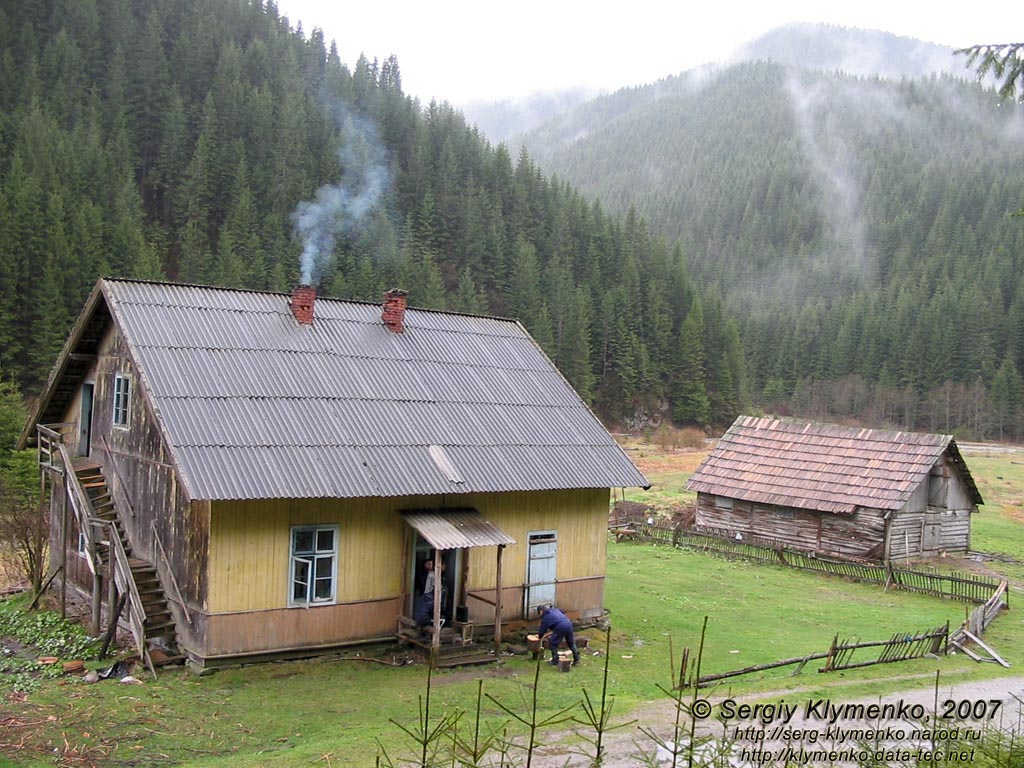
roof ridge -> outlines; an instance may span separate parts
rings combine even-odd
[[[199,283],[185,283],[163,280],[109,277],[101,277],[102,281],[109,283],[137,284],[175,288],[186,288],[267,296],[290,298],[292,293],[284,291],[276,291],[261,289],[240,288],[232,286],[218,286]],[[406,311],[487,319],[520,324],[518,318],[487,314],[409,306]],[[348,299],[317,293],[316,300],[321,301],[380,307],[382,303],[363,299]]]

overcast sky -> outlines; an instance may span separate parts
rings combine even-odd
[[[1002,0],[968,4],[891,0],[769,0],[730,2],[723,0],[621,0],[613,5],[602,0],[517,0],[511,4],[481,0],[397,0],[345,2],[341,0],[278,0],[279,11],[295,25],[300,21],[307,36],[314,27],[322,28],[327,41],[335,40],[342,60],[351,67],[361,52],[380,61],[394,53],[398,58],[404,91],[426,102],[434,98],[459,105],[476,100],[493,101],[518,98],[540,90],[557,90],[579,86],[606,91],[652,82],[702,64],[725,60],[737,46],[787,22],[817,22],[884,31],[958,48],[978,43],[1013,42],[1024,36],[1024,23],[1008,30],[1018,4]]]

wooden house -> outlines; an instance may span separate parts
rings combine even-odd
[[[552,602],[582,618],[602,613],[609,489],[648,483],[520,324],[510,320],[407,308],[403,291],[388,292],[383,305],[317,298],[312,288],[299,287],[290,295],[105,278],[92,291],[22,436],[22,445],[37,442],[45,475],[51,478],[52,563],[94,597],[94,612],[122,602],[140,648],[154,634],[169,633],[190,659],[201,665],[389,639],[412,618],[427,559],[442,562],[446,601],[438,601],[432,624],[493,625],[500,641],[501,622],[529,616],[534,606]]]
[[[969,550],[971,517],[983,500],[952,436],[855,428],[790,420],[740,416],[685,485],[699,495],[695,527],[738,538],[755,537],[802,550],[879,560],[930,556]]]

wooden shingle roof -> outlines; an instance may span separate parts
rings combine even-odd
[[[687,489],[746,501],[852,515],[858,507],[898,510],[927,477],[934,463],[946,453],[975,503],[984,503],[951,435],[853,428],[802,421],[742,416],[737,419],[687,483]]]

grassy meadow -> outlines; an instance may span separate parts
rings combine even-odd
[[[393,755],[411,746],[396,724],[415,725],[426,691],[427,668],[422,664],[391,666],[349,656],[238,667],[200,677],[182,669],[168,669],[136,686],[104,681],[90,686],[74,676],[37,679],[27,693],[15,693],[0,672],[0,765],[9,765],[372,766],[381,743]],[[714,673],[825,650],[833,638],[883,641],[897,632],[912,632],[960,622],[969,605],[893,591],[837,579],[653,545],[610,541],[606,601],[611,618],[609,681],[617,721],[665,695],[658,687],[670,685],[682,649],[689,646],[694,663],[704,617],[708,619],[701,673]],[[927,687],[938,669],[945,682],[1013,674],[995,664],[978,664],[960,655],[821,675],[813,661],[796,677],[791,667],[732,679],[709,695],[762,697],[797,690],[803,695],[858,696],[911,687]],[[1002,555],[981,565],[1019,578],[1024,546],[1021,500],[1024,496],[1024,466],[1014,454],[986,454],[967,458],[988,504],[975,519],[975,548]],[[495,729],[511,719],[494,700],[518,711],[527,711],[537,668],[527,655],[509,655],[496,665],[433,673],[432,712],[474,711],[483,681],[483,720]],[[599,695],[604,664],[605,633],[590,628],[591,654],[568,676],[542,665],[538,687],[542,715],[564,708],[579,714],[583,689],[593,698]],[[681,484],[704,455],[698,451],[661,451],[648,446],[630,446],[630,454],[656,484],[646,493],[627,493],[627,498],[667,506],[687,501]],[[985,638],[1017,669],[1024,661],[1024,622],[1016,609],[998,618]],[[1011,596],[1011,607],[1022,600],[1019,580]],[[401,658],[399,649],[389,649],[382,659]],[[19,609],[9,600],[0,611]],[[468,714],[460,728],[471,727]],[[523,733],[518,723],[509,732]]]

